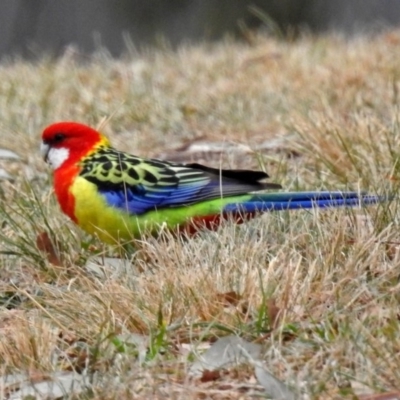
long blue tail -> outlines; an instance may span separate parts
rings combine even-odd
[[[232,203],[225,206],[223,211],[228,213],[233,212],[247,213],[288,210],[318,208],[343,207],[362,206],[384,202],[389,199],[383,196],[369,195],[361,192],[331,192],[325,191],[323,192],[291,192],[255,194],[249,199],[244,202],[237,204]]]

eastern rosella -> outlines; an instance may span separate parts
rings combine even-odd
[[[43,131],[41,149],[44,158],[54,170],[54,189],[62,211],[84,230],[106,242],[115,243],[119,240],[128,240],[139,237],[145,232],[156,234],[163,226],[170,230],[193,232],[202,227],[215,228],[221,220],[230,216],[238,222],[249,219],[261,212],[280,210],[365,205],[379,202],[381,197],[351,192],[311,192],[253,193],[268,189],[280,189],[280,184],[262,182],[269,176],[264,172],[247,170],[220,170],[194,163],[182,164],[152,159],[145,159],[114,149],[106,137],[90,127],[74,122],[61,122],[50,125]]]

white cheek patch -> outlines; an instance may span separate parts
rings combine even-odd
[[[55,169],[59,168],[69,157],[69,150],[66,148],[51,148],[48,153],[47,159],[52,168]]]

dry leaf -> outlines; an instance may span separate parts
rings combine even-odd
[[[394,260],[399,251],[399,243],[389,242],[388,241],[385,245],[385,248],[386,254],[389,260]]]
[[[219,370],[211,370],[205,369],[202,374],[201,378],[200,379],[201,382],[207,382],[214,381],[220,379],[221,375]]]
[[[89,365],[90,352],[87,344],[83,342],[75,342],[70,348],[65,351],[65,357],[64,361],[62,365],[64,371],[74,371],[80,373]]]
[[[79,341],[84,341],[83,339],[79,339],[74,332],[70,331],[65,331],[67,332],[60,331],[58,335],[59,339],[66,343],[66,344],[71,345],[76,342]]]
[[[56,266],[63,266],[63,265],[51,240],[47,232],[42,232],[37,235],[36,242],[37,248],[41,251],[47,254],[47,258],[50,263]]]
[[[267,302],[267,308],[268,318],[272,329],[276,329],[279,324],[280,321],[281,311],[279,307],[277,307],[275,300],[275,299],[270,298]]]
[[[236,306],[242,298],[239,294],[233,291],[222,293],[217,294],[217,301],[221,303],[225,306],[229,306],[230,305]]]

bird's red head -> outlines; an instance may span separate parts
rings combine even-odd
[[[55,169],[57,169],[66,163],[75,163],[85,156],[96,150],[100,146],[109,146],[110,144],[107,138],[92,128],[83,124],[72,122],[60,122],[51,125],[44,129],[42,135],[41,152],[45,160]]]

